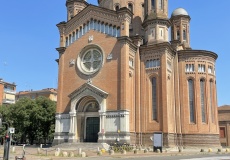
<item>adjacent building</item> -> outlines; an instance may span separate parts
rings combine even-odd
[[[218,117],[219,121],[220,135],[220,140],[221,146],[230,146],[230,107],[229,105],[225,105],[225,106],[218,107]]]
[[[21,98],[27,97],[31,99],[35,99],[40,96],[43,96],[51,100],[56,102],[57,100],[57,90],[53,88],[45,88],[45,89],[33,91],[34,90],[25,91],[21,91],[16,94],[16,100],[19,100]]]
[[[15,83],[11,83],[3,81],[3,79],[0,79],[0,105],[14,104],[15,102],[16,89],[16,85]]]
[[[193,50],[190,45],[190,16],[186,10],[182,8],[175,9],[172,14],[168,13],[168,0],[98,0],[99,6],[91,5],[84,0],[66,0],[67,20],[57,24],[60,34],[60,45],[57,49],[59,54],[58,63],[58,96],[54,144],[66,142],[105,142],[110,144],[114,142],[134,144],[152,145],[152,140],[153,133],[161,133],[164,147],[187,146],[220,146],[216,90],[216,77],[215,73],[217,54],[211,51],[203,50]]]

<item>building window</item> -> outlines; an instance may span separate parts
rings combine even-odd
[[[68,47],[68,37],[66,37],[66,40],[65,47]]]
[[[151,0],[152,11],[154,8],[155,10],[155,0]]]
[[[76,30],[76,35],[75,39],[77,40],[79,37],[79,32],[80,31]]]
[[[188,72],[194,72],[195,71],[194,66],[194,64],[186,64],[186,68],[185,71]]]
[[[93,26],[93,20],[91,20],[90,23],[90,30],[93,29],[94,24]]]
[[[84,51],[81,53],[77,63],[79,70],[83,73],[89,75],[94,73],[100,69],[102,65],[103,60],[103,56],[101,51],[100,49],[96,47],[92,47],[85,51]]]
[[[134,62],[132,58],[129,58],[129,65],[130,67],[134,67]]]
[[[109,27],[107,23],[105,26],[105,34],[109,34]]]
[[[225,127],[220,127],[220,134],[219,132],[220,138],[226,138],[225,131]]]
[[[151,31],[151,35],[154,40],[155,38],[155,34],[156,36],[155,32],[155,28],[152,28]]]
[[[189,79],[188,82],[188,87],[189,91],[188,89],[189,93],[189,102],[190,116],[190,121],[191,123],[195,123],[195,116],[194,112],[195,114],[194,99],[194,81],[191,79]]]
[[[180,31],[178,27],[177,30],[177,38],[175,39],[180,40]]]
[[[163,10],[163,0],[159,0],[159,9]]]
[[[157,84],[156,77],[153,77],[152,80],[152,118],[153,120],[157,120],[157,85],[156,82]]]
[[[117,12],[120,8],[119,4],[116,4],[115,9]]]
[[[213,74],[213,67],[212,66],[208,66],[208,73]]]
[[[203,73],[205,73],[205,65],[203,64],[198,64],[198,72]]]
[[[101,25],[101,32],[104,33],[105,33],[105,24],[103,22]]]
[[[211,115],[212,122],[214,122],[214,118],[213,109],[213,82],[214,81],[210,80],[210,109],[211,113],[210,111]]]
[[[120,28],[117,28],[117,37],[120,37],[121,32],[120,34]]]
[[[206,80],[202,79],[200,81],[200,90],[201,104],[201,108],[202,118],[202,122],[205,123],[206,121],[206,117],[205,102],[205,81]]]
[[[133,13],[133,7],[132,3],[129,3],[128,5],[128,9]]]
[[[186,41],[187,39],[187,37],[186,30],[183,30],[183,40]]]
[[[160,60],[158,59],[153,59],[151,60],[147,60],[146,63],[146,68],[160,67]]]

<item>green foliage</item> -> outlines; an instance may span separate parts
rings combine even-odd
[[[115,151],[113,152],[121,152],[125,150],[125,151],[129,152],[133,150],[134,148],[132,146],[128,145],[121,145],[113,144],[115,145],[111,146],[111,149]]]
[[[28,143],[33,144],[34,140],[38,141],[38,143],[41,139],[48,140],[46,139],[51,139],[53,138],[55,119],[55,114],[56,102],[54,102],[45,97],[39,97],[35,100],[34,100],[27,98],[23,98],[16,102],[16,104],[9,105],[0,107],[0,113],[1,113],[3,117],[3,121],[8,122],[10,126],[15,128],[15,133],[13,136],[14,140],[16,140],[20,143]],[[1,135],[4,135],[4,132],[0,132]]]

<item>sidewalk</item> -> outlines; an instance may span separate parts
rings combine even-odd
[[[87,151],[81,150],[86,153],[87,159],[90,158],[99,159],[103,158],[107,159],[112,158],[125,158],[142,157],[163,156],[174,156],[185,155],[206,154],[216,154],[218,150],[213,150],[213,152],[208,152],[208,150],[205,150],[205,152],[200,152],[200,150],[196,149],[184,149],[183,152],[178,152],[178,150],[171,150],[166,152],[160,153],[156,153],[151,151],[146,153],[145,154],[143,150],[138,150],[136,155],[132,150],[132,152],[128,152],[125,154],[118,153],[114,153],[114,155],[110,155],[107,151],[101,155],[97,155],[97,151]],[[61,149],[62,151],[66,151],[69,155],[71,151],[72,152],[74,153],[74,157],[64,157],[60,156],[56,157],[55,154],[56,148],[46,148],[38,149],[37,147],[31,146],[26,146],[25,149],[25,154],[26,160],[68,160],[85,159],[78,155],[78,149],[68,149],[70,148]],[[15,160],[15,156],[21,156],[23,151],[22,146],[15,146],[15,153],[11,152],[13,148],[11,146],[10,153],[10,159],[8,160]],[[3,147],[0,147],[0,157],[2,157],[3,153]],[[226,154],[225,150],[224,150],[219,154]],[[38,154],[38,150],[40,150],[40,154]]]

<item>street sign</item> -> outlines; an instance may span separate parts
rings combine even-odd
[[[12,134],[15,133],[15,128],[9,128],[9,132]]]

